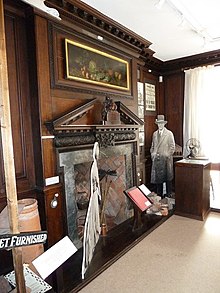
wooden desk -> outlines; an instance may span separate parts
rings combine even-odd
[[[175,214],[200,220],[204,220],[210,209],[210,169],[211,163],[207,160],[201,160],[183,159],[175,163]]]

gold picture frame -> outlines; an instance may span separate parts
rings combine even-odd
[[[71,79],[76,81],[88,83],[100,86],[103,86],[120,90],[126,91],[130,91],[130,81],[129,62],[123,59],[117,57],[110,54],[91,47],[78,42],[73,41],[65,38],[66,69],[66,75],[67,79]]]

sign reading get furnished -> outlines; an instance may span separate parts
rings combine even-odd
[[[41,244],[45,243],[47,239],[47,232],[45,231],[41,231],[37,232],[31,232],[16,234],[6,234],[0,235],[0,250],[6,249],[10,249],[15,247],[26,246],[32,245]]]

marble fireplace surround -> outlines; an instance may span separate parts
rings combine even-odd
[[[57,152],[57,166],[63,178],[64,191],[66,204],[66,211],[68,235],[77,247],[81,246],[79,227],[79,220],[77,200],[80,194],[89,194],[88,184],[89,180],[88,176],[92,160],[92,151],[94,142],[98,141],[100,150],[99,163],[99,168],[107,171],[110,169],[117,171],[117,176],[102,180],[101,187],[105,190],[104,184],[108,184],[109,180],[111,180],[109,191],[110,203],[107,204],[108,210],[107,214],[111,220],[110,226],[119,224],[131,216],[128,201],[123,193],[122,188],[127,189],[137,184],[136,179],[136,168],[138,153],[138,128],[145,123],[140,119],[121,102],[115,102],[117,106],[117,110],[120,114],[121,123],[118,125],[107,125],[103,124],[93,125],[78,125],[77,122],[83,116],[92,111],[96,103],[96,99],[85,101],[87,102],[59,118],[52,121],[47,122],[46,125],[50,133],[54,135],[54,147]],[[121,216],[115,217],[118,211]],[[120,194],[117,201],[115,195]]]

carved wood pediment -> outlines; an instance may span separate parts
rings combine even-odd
[[[77,125],[75,125],[75,122],[88,113],[88,111],[92,109],[93,108],[96,101],[96,99],[92,99],[92,100],[87,101],[83,104],[73,109],[69,112],[62,116],[51,121],[49,121],[45,123],[49,131],[53,134],[57,133],[58,130],[58,133],[61,129],[63,131],[68,130],[74,127],[77,127]]]
[[[115,102],[117,106],[117,110],[120,114],[121,121],[125,124],[139,125],[139,126],[144,125],[144,122],[134,113],[127,107],[121,102],[120,101],[116,101],[118,102]]]
[[[117,106],[117,110],[120,114],[121,124],[103,125],[104,124],[96,125],[81,125],[77,124],[77,120],[78,120],[83,116],[87,114],[95,105],[97,99],[92,99],[77,107],[73,109],[69,112],[62,116],[51,121],[45,123],[48,129],[52,134],[57,135],[62,132],[63,134],[67,131],[68,135],[71,131],[74,132],[77,130],[85,131],[89,129],[97,129],[101,130],[108,129],[127,129],[131,128],[136,129],[145,123],[134,113],[127,107],[119,101],[115,102]]]
[[[55,135],[55,146],[58,147],[76,146],[88,144],[92,144],[96,141],[98,141],[102,147],[103,146],[113,145],[117,143],[128,141],[132,141],[136,140],[136,132],[139,127],[145,123],[142,120],[121,102],[114,102],[117,106],[117,111],[120,115],[121,124],[113,124],[107,125],[103,124],[91,125],[81,125],[76,123],[80,118],[88,113],[95,105],[97,99],[92,99],[77,107],[64,115],[53,120],[45,123],[47,127],[51,134]]]

